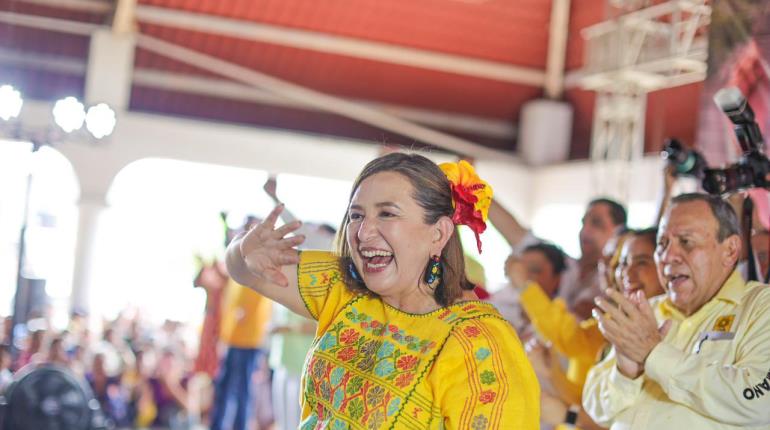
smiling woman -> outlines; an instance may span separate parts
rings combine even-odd
[[[455,225],[466,224],[478,234],[484,230],[491,190],[466,162],[438,166],[422,156],[395,153],[380,157],[367,165],[354,183],[348,209],[339,232],[337,253],[305,251],[300,254],[293,247],[302,242],[302,236],[286,237],[300,226],[297,222],[274,229],[274,224],[283,207],[276,208],[261,224],[232,242],[228,250],[228,270],[235,280],[318,322],[317,335],[304,369],[302,428],[411,428],[536,429],[539,421],[539,387],[516,334],[492,306],[477,300],[464,274],[462,250]]]

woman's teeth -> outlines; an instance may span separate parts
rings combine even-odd
[[[383,256],[385,257],[392,256],[392,252],[381,250],[367,250],[365,251],[361,251],[361,254],[363,257],[370,258],[377,256]]]
[[[368,250],[361,250],[360,253],[364,259],[365,267],[368,272],[372,273],[381,271],[393,261],[394,256],[392,252],[383,250],[366,249]]]
[[[388,265],[387,264],[387,263],[374,264],[372,263],[367,263],[367,266],[370,268],[376,269],[378,268],[382,268]]]

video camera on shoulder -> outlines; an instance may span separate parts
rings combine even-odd
[[[742,93],[735,87],[721,89],[714,97],[714,101],[733,123],[735,133],[743,153],[740,159],[735,163],[722,169],[708,168],[703,156],[695,150],[687,149],[676,139],[667,140],[661,154],[663,158],[668,160],[675,167],[676,175],[691,176],[700,179],[704,190],[710,194],[719,195],[729,194],[739,191],[752,188],[767,188],[770,184],[766,179],[770,169],[770,162],[764,152],[764,141],[753,111]]]

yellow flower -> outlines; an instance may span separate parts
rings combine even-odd
[[[462,160],[457,163],[443,163],[439,166],[450,181],[454,211],[452,221],[457,225],[464,225],[468,227],[474,232],[479,252],[481,252],[481,245],[480,234],[486,230],[486,221],[488,217],[488,211],[492,201],[493,192],[489,184],[479,178],[472,166],[466,160]]]
[[[461,188],[469,192],[477,198],[474,204],[474,210],[481,213],[483,221],[488,220],[488,212],[494,192],[488,183],[480,178],[471,164],[464,160],[454,163],[442,163],[439,166],[452,184],[454,188]],[[453,198],[453,205],[455,203]]]

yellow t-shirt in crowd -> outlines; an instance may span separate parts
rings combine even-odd
[[[553,299],[549,298],[538,284],[530,282],[520,296],[521,303],[531,322],[536,331],[544,338],[551,342],[555,350],[568,359],[567,379],[573,385],[569,388],[571,400],[575,403],[580,402],[581,395],[587,372],[596,363],[598,355],[606,343],[594,319],[588,319],[581,322],[568,310],[565,302],[561,298]]]
[[[490,304],[478,301],[461,302],[423,315],[406,313],[388,305],[377,297],[352,293],[343,283],[336,257],[327,252],[304,251],[298,269],[299,290],[309,312],[318,322],[318,332],[306,362],[303,377],[302,420],[301,429],[390,429],[514,429],[533,430],[539,427],[539,385],[515,332]]]
[[[243,349],[258,348],[263,346],[270,319],[272,307],[272,302],[265,297],[246,287],[242,286],[231,279],[226,287],[220,331],[220,337],[227,345]]]
[[[691,316],[685,316],[675,308],[665,295],[650,300],[659,323],[671,319],[672,325],[664,340],[655,347],[646,359],[643,374],[633,381],[617,371],[615,350],[589,372],[584,391],[583,402],[586,412],[599,424],[615,430],[638,429],[770,429],[770,287],[756,282],[746,283],[735,270],[715,296]]]

